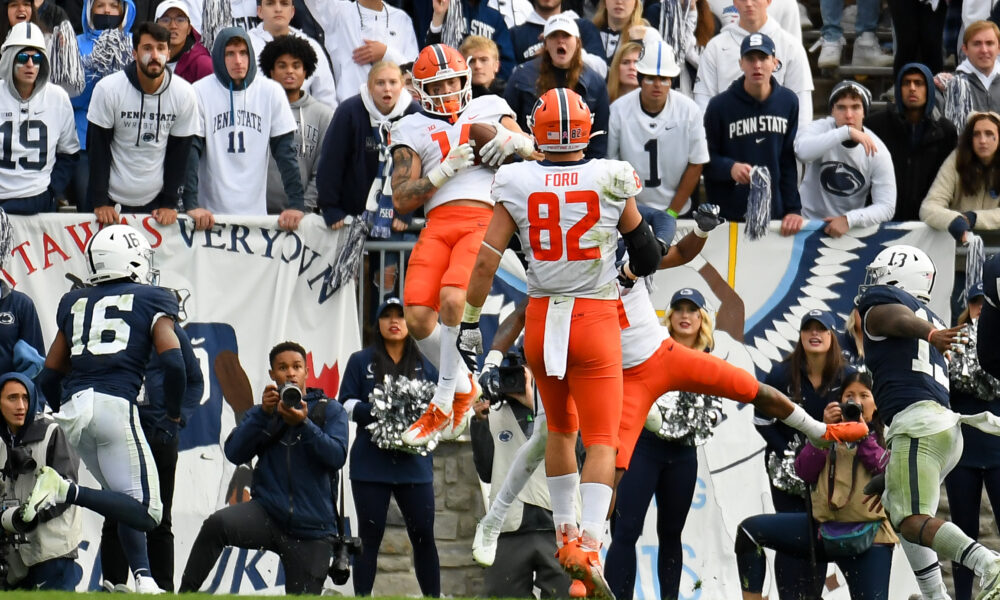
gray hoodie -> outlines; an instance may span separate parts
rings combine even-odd
[[[333,110],[327,105],[317,100],[303,89],[301,97],[290,104],[297,126],[294,137],[294,145],[301,179],[303,184],[306,212],[315,212],[318,194],[316,183],[317,164],[323,140],[333,116]],[[273,156],[268,159],[267,196],[267,213],[276,214],[289,207],[281,175]]]

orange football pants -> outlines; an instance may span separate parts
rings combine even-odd
[[[640,365],[624,370],[624,393],[616,468],[627,469],[636,443],[645,423],[650,408],[659,397],[669,391],[680,390],[732,399],[744,403],[752,402],[757,394],[760,384],[750,373],[706,352],[694,350],[678,343],[672,338],[667,338],[654,354]]]
[[[492,209],[482,207],[442,205],[428,212],[426,226],[421,232],[408,261],[404,291],[404,304],[430,307],[436,311],[440,308],[440,289],[446,286],[466,289],[485,233],[492,216]]]
[[[585,447],[595,444],[617,446],[621,418],[623,380],[620,335],[621,330],[620,317],[620,300],[575,299],[571,320],[567,352],[565,377],[561,379],[546,375],[543,349],[545,321],[549,299],[531,297],[526,312],[524,344],[525,357],[534,377],[544,406],[549,431],[560,433],[572,433],[579,430]]]

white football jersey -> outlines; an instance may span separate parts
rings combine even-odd
[[[517,225],[522,247],[528,262],[527,278],[528,295],[532,297],[563,296],[604,299],[617,298],[615,255],[619,236],[617,226],[628,198],[633,197],[642,189],[632,165],[616,160],[594,159],[571,163],[523,162],[501,166],[496,172],[492,189],[494,201],[502,203]]]
[[[662,111],[654,117],[641,110],[639,90],[635,90],[618,99],[611,105],[608,132],[608,157],[626,161],[632,164],[643,183],[643,189],[636,198],[639,203],[665,211],[671,204],[683,174],[689,164],[707,164],[709,159],[702,112],[694,101],[679,93],[671,92]],[[679,213],[683,214],[690,210],[691,204],[689,199]]]
[[[648,292],[645,278],[640,278],[630,291],[620,296],[629,326],[621,330],[622,357],[623,368],[630,368],[640,365],[652,356],[669,336],[668,329],[661,324]]]
[[[390,146],[392,151],[401,146],[407,146],[420,156],[423,176],[440,164],[453,147],[468,141],[468,127],[473,123],[486,123],[496,126],[504,115],[516,118],[512,110],[503,98],[493,95],[487,95],[471,100],[454,124],[450,124],[446,119],[433,117],[421,112],[406,116],[393,124],[390,135]],[[481,166],[471,166],[460,171],[441,186],[425,204],[425,214],[438,206],[454,200],[476,200],[492,205],[493,201],[490,195],[490,185],[494,174],[494,170]],[[477,154],[480,148],[473,148]]]
[[[203,126],[205,145],[200,162],[198,194],[199,206],[219,214],[234,215],[266,215],[266,180],[270,138],[295,131],[296,123],[283,88],[277,83],[258,73],[246,90],[230,90],[222,86],[217,77],[205,77],[194,84]]]
[[[39,195],[48,188],[57,153],[73,154],[80,151],[72,108],[67,92],[55,85],[47,84],[27,103],[12,95],[6,82],[0,82],[0,177],[0,199],[24,198]]]

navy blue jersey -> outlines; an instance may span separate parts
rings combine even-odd
[[[982,277],[983,283],[983,290],[987,300],[995,308],[1000,309],[1000,253],[988,259],[983,266],[983,273]]]
[[[21,292],[10,289],[4,282],[0,294],[0,369],[4,372],[22,371],[22,367],[16,359],[15,347],[19,341],[24,341],[38,352],[41,357],[45,356],[45,351],[40,324],[36,310],[31,298]]]
[[[69,344],[71,368],[63,383],[63,401],[79,390],[92,388],[96,391],[136,402],[149,357],[153,349],[152,327],[159,316],[177,317],[178,305],[174,293],[158,287],[127,282],[116,282],[71,291],[61,298],[57,312],[57,325]]]
[[[932,400],[949,407],[949,382],[945,357],[925,339],[893,337],[873,339],[867,331],[867,313],[872,307],[888,304],[900,304],[912,310],[917,317],[926,320],[936,328],[942,329],[946,326],[927,306],[908,293],[893,286],[878,285],[870,287],[859,297],[858,308],[864,324],[865,363],[872,374],[874,385],[873,391],[879,414],[887,425],[896,414],[918,401]]]

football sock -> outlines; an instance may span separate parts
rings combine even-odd
[[[577,472],[563,475],[546,477],[549,491],[554,523],[557,528],[561,525],[569,524],[576,528],[577,523],[576,508],[576,496],[579,485],[579,476]]]
[[[915,576],[923,600],[950,600],[943,582],[942,575],[937,555],[932,549],[909,542],[900,536],[900,543],[909,564]]]
[[[70,500],[73,504],[90,509],[106,517],[118,520],[119,522],[137,530],[146,530],[154,528],[156,523],[148,513],[147,507],[140,502],[123,493],[107,490],[94,489],[76,485],[77,493],[75,500]],[[123,539],[122,543],[127,555],[129,550]],[[140,531],[143,541],[143,548],[145,548],[145,534]]]
[[[136,578],[150,575],[150,566],[147,552],[146,539],[146,534],[142,532],[127,526],[123,523],[119,522],[118,527],[118,535],[123,550],[133,574]]]
[[[581,528],[583,533],[599,542],[603,536],[606,518],[608,514],[613,492],[611,487],[602,483],[589,482],[579,484],[582,503],[582,511]]]
[[[517,450],[513,458],[504,481],[485,518],[503,521],[510,506],[532,476],[544,458],[544,454],[547,437],[547,432],[544,414],[534,425],[534,430],[531,437]]]
[[[445,413],[451,412],[458,377],[464,376],[465,371],[463,362],[456,345],[459,330],[457,326],[447,326],[442,324],[437,329],[441,331],[440,336],[440,360],[438,384],[432,402]]]
[[[426,338],[415,341],[422,355],[437,368],[440,368],[441,340],[441,326],[437,323],[431,333]]]
[[[813,440],[820,440],[826,431],[826,425],[810,416],[801,406],[796,404],[791,414],[780,420],[785,424],[805,434],[808,439]]]
[[[986,571],[992,567],[996,559],[996,555],[992,551],[968,537],[957,525],[947,522],[937,530],[931,545],[938,554],[944,557],[960,563],[969,568],[981,577]]]

